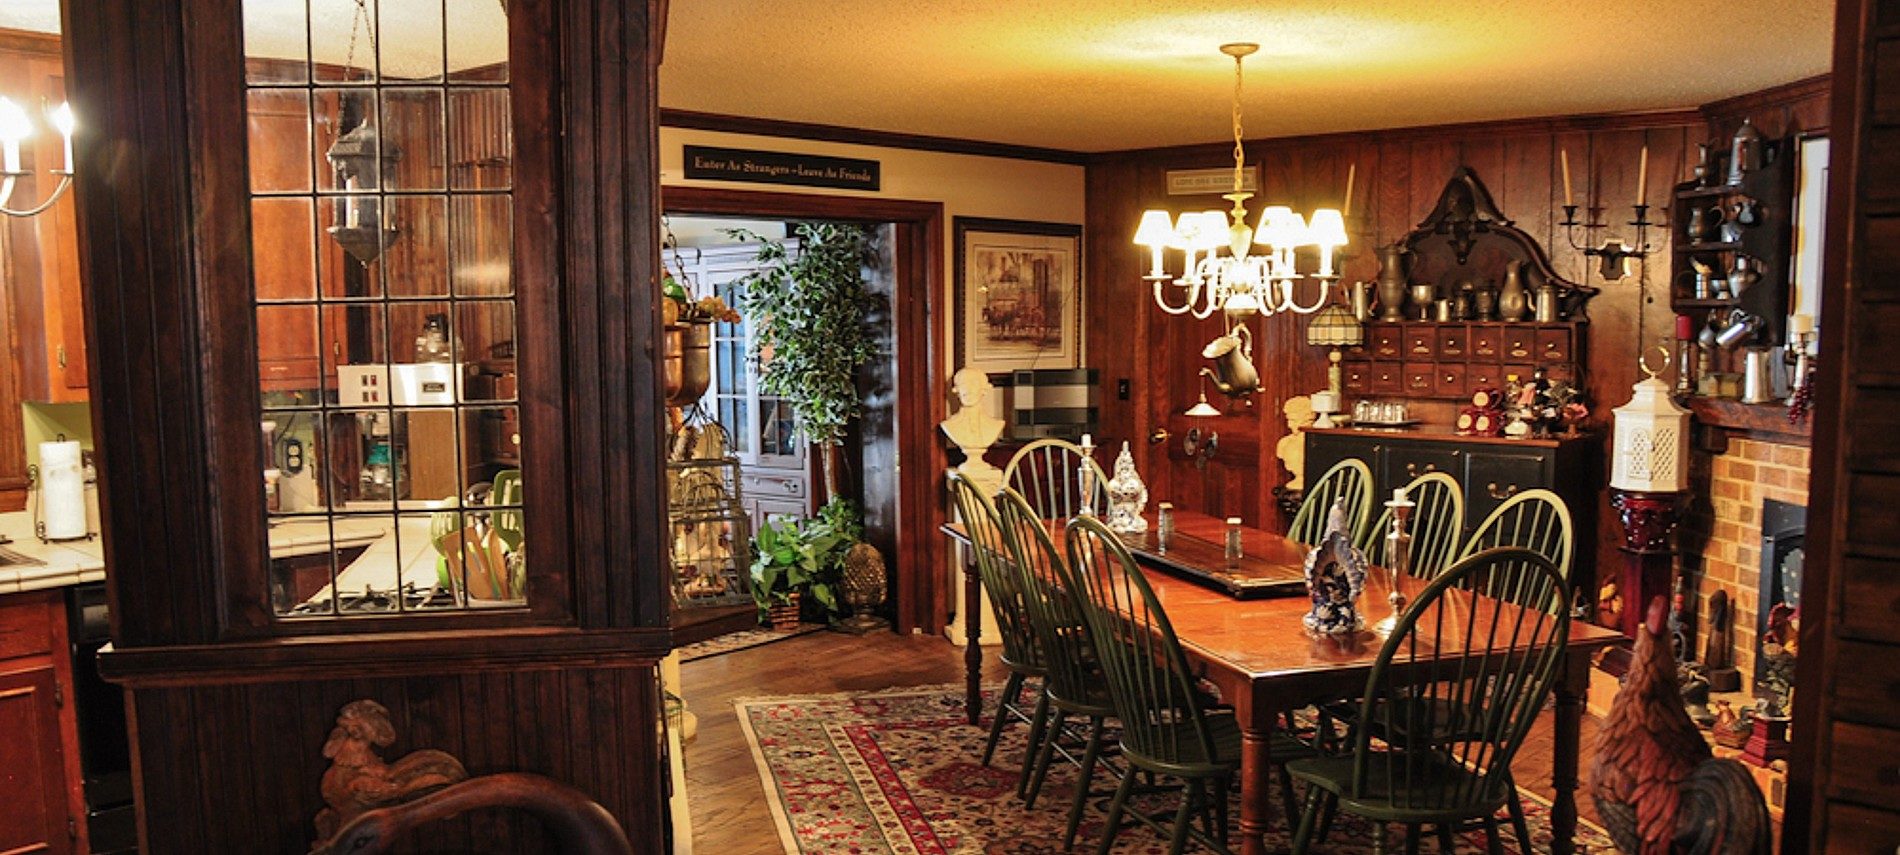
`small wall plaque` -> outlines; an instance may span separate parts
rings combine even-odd
[[[683,147],[684,174],[686,178],[876,191],[881,187],[880,161],[806,154],[687,145]]]
[[[1167,170],[1168,195],[1219,195],[1232,192],[1233,184],[1233,170],[1229,168],[1212,168],[1208,169]],[[1243,190],[1247,192],[1257,192],[1259,166],[1255,165],[1244,168],[1242,179]]]

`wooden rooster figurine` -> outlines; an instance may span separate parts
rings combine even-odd
[[[373,700],[363,699],[349,703],[342,709],[323,747],[323,755],[332,762],[321,778],[320,791],[328,806],[317,814],[315,822],[320,840],[333,838],[340,828],[367,810],[402,803],[419,795],[469,778],[461,762],[443,751],[428,749],[414,751],[392,763],[385,762],[378,751],[394,743],[397,735],[386,708]]]
[[[1771,828],[1766,806],[1748,768],[1733,760],[1715,758],[1684,709],[1677,683],[1677,669],[1665,631],[1666,600],[1658,596],[1649,606],[1645,623],[1637,633],[1633,663],[1597,737],[1590,786],[1597,808],[1619,851],[1647,855],[1670,853],[1769,853]]]

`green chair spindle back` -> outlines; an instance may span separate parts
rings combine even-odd
[[[1407,496],[1415,505],[1410,520],[1412,539],[1410,570],[1412,575],[1427,579],[1434,578],[1454,561],[1461,542],[1464,513],[1464,493],[1452,475],[1442,472],[1429,472],[1415,478],[1406,486]],[[1373,565],[1386,566],[1388,561],[1386,535],[1392,520],[1392,511],[1386,507],[1365,534],[1359,546]]]
[[[1177,769],[1191,773],[1233,758],[1221,758],[1195,688],[1196,682],[1167,615],[1126,547],[1099,519],[1079,516],[1068,523],[1066,543],[1069,588],[1079,594],[1095,654],[1100,663],[1122,731],[1123,751],[1146,767],[1178,774]]]
[[[1061,439],[1043,439],[1030,442],[1013,455],[1004,469],[1004,486],[1020,493],[1041,518],[1048,520],[1066,520],[1082,513],[1085,508],[1097,514],[1105,514],[1107,510],[1106,485],[1109,479],[1097,462],[1082,452],[1081,446]]]
[[[953,470],[947,476],[959,513],[959,518],[969,537],[970,546],[983,588],[987,591],[998,631],[1003,643],[1003,658],[1010,666],[1040,670],[1042,664],[1025,609],[1009,539],[994,503],[966,478]]]
[[[1096,658],[1085,628],[1085,618],[1066,578],[1065,558],[1051,538],[1047,521],[1038,516],[1026,499],[1016,491],[1005,487],[997,502],[1002,526],[1009,538],[1030,625],[1044,653],[1049,692],[1056,698],[1074,704],[1085,704],[1092,695],[1099,696],[1100,671],[1090,666]]]
[[[1324,536],[1330,510],[1336,500],[1343,499],[1354,543],[1362,540],[1371,516],[1373,480],[1369,467],[1361,460],[1345,459],[1336,464],[1310,486],[1288,530],[1288,539],[1308,545],[1318,545]]]
[[[1496,547],[1518,547],[1532,550],[1550,561],[1564,577],[1568,578],[1572,561],[1573,543],[1572,520],[1565,501],[1551,490],[1533,489],[1514,494],[1487,516],[1474,532],[1460,554],[1462,559]]]
[[[1361,720],[1375,723],[1349,736],[1354,759],[1348,798],[1380,797],[1392,811],[1464,813],[1469,816],[1487,815],[1514,793],[1508,765],[1532,727],[1552,687],[1569,634],[1568,585],[1556,566],[1536,551],[1500,547],[1461,560],[1426,587],[1385,642],[1369,676],[1360,711]],[[1375,732],[1396,750],[1373,750]]]

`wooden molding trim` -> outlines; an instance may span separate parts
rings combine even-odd
[[[862,145],[1074,165],[1086,164],[1092,155],[1074,151],[967,139],[856,128],[824,124],[728,115],[667,108],[659,110],[661,127],[666,127]]]
[[[936,426],[948,413],[942,370],[946,344],[942,301],[947,291],[945,279],[944,215],[942,203],[859,196],[826,195],[689,186],[662,186],[660,209],[669,214],[725,215],[895,224],[899,226],[895,259],[900,284],[892,308],[897,354],[896,438],[899,467],[896,518],[896,555],[891,556],[891,593],[896,602],[898,634],[920,630],[933,635],[941,631],[948,608],[945,570],[937,530],[945,520],[940,484],[935,475],[948,468],[944,445],[936,439]]]
[[[1536,117],[1491,121],[1338,132],[1311,135],[1250,139],[1244,142],[1249,149],[1279,149],[1338,143],[1373,144],[1402,141],[1409,142],[1468,139],[1482,136],[1549,135],[1560,133],[1642,129],[1704,124],[1702,111],[1695,109]],[[1231,160],[1232,142],[1223,142],[1089,154],[1089,163],[1115,162],[1130,159],[1219,157]]]
[[[1825,73],[1819,75],[1705,104],[1700,108],[1700,112],[1711,121],[1728,116],[1737,116],[1814,97],[1828,97],[1832,91],[1832,74]]]
[[[438,675],[454,673],[604,665],[652,666],[672,650],[671,630],[659,627],[601,631],[577,632],[570,628],[541,628],[471,633],[461,630],[426,633],[403,632],[319,637],[283,638],[237,643],[102,649],[99,660],[100,673],[107,679],[134,689],[175,686]]]
[[[0,28],[0,51],[8,52],[37,54],[58,58],[62,53],[60,36],[56,34],[5,28]]]

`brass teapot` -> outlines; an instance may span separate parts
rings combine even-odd
[[[1251,332],[1244,323],[1236,323],[1226,333],[1210,341],[1203,349],[1203,357],[1214,361],[1213,367],[1202,367],[1200,374],[1212,380],[1217,389],[1230,397],[1239,398],[1249,396],[1260,388],[1260,378],[1253,362]]]

